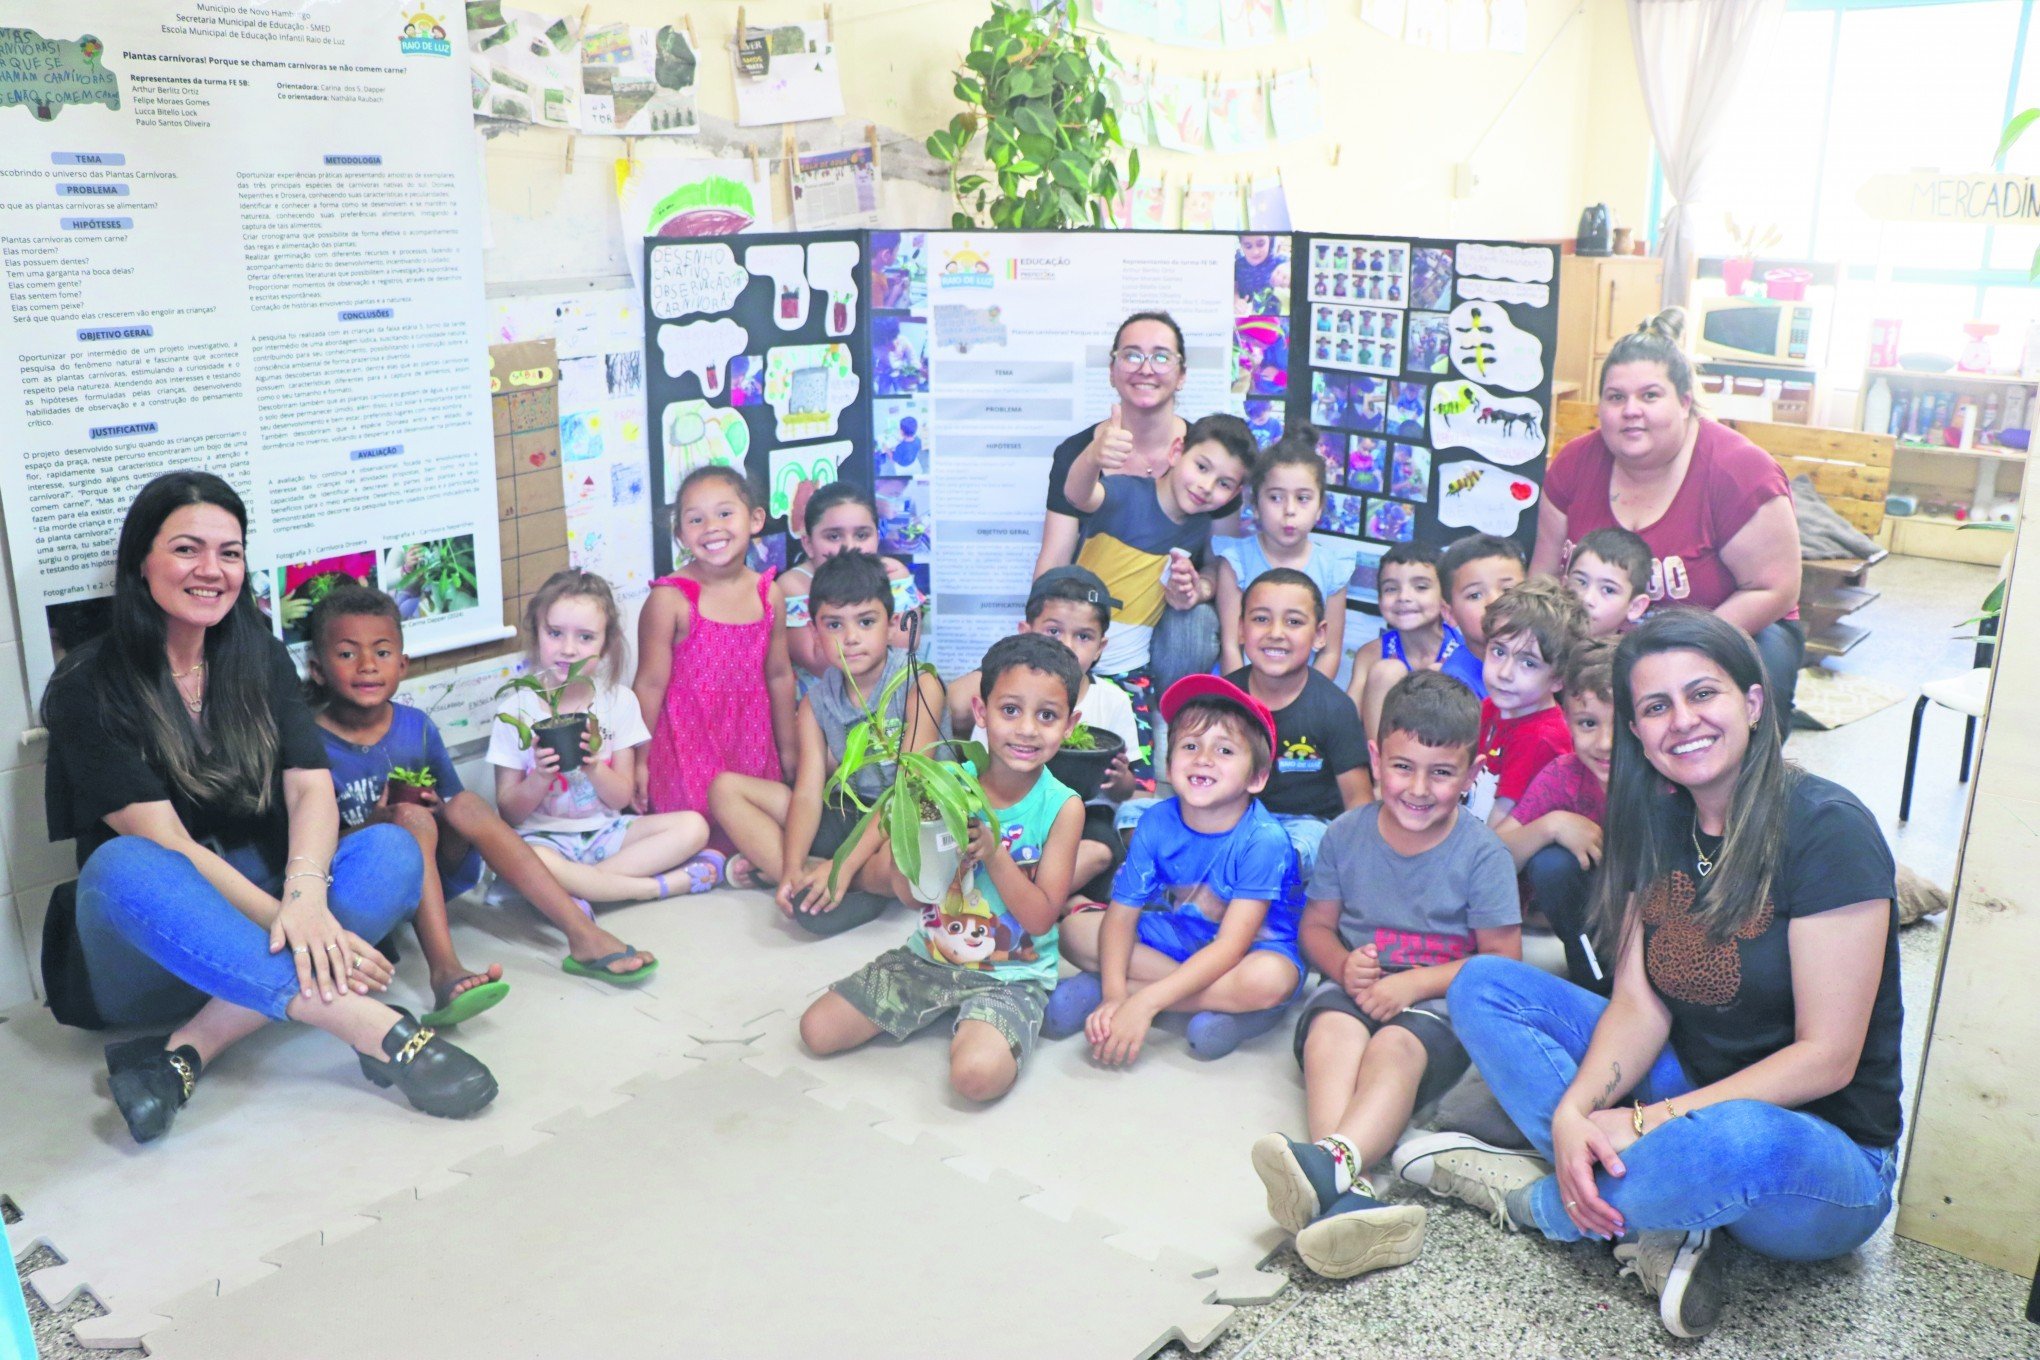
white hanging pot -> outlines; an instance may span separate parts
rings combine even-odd
[[[940,903],[956,875],[961,859],[961,847],[944,822],[939,819],[922,822],[919,827],[920,870],[913,883],[916,900],[923,903]]]

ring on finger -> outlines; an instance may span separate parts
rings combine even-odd
[[[308,946],[300,946],[295,948],[294,953],[298,955],[306,955],[310,952]]]
[[[361,956],[356,955],[352,957],[351,970],[359,970],[363,965],[364,961]]]
[[[339,946],[336,944],[329,944],[324,947],[326,952],[331,953],[339,953]]]

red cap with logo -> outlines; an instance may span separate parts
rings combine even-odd
[[[1182,678],[1170,686],[1161,698],[1160,709],[1164,722],[1172,721],[1183,705],[1194,700],[1207,699],[1219,700],[1239,707],[1265,730],[1272,751],[1278,744],[1276,721],[1267,706],[1253,697],[1241,687],[1218,675],[1197,674]]]

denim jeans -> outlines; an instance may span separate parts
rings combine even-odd
[[[1554,843],[1534,853],[1521,872],[1531,891],[1530,905],[1545,916],[1565,951],[1568,975],[1573,983],[1606,998],[1612,987],[1613,959],[1600,960],[1585,940],[1588,906],[1594,881],[1591,872],[1581,869],[1572,852]]]
[[[1215,606],[1205,602],[1184,611],[1166,606],[1155,626],[1150,643],[1149,672],[1153,680],[1156,703],[1171,684],[1188,675],[1210,673],[1218,663],[1220,648],[1219,626]]]
[[[1329,824],[1326,819],[1306,814],[1278,814],[1273,815],[1287,834],[1299,861],[1299,876],[1307,884]]]
[[[1766,693],[1779,719],[1781,739],[1791,732],[1798,673],[1804,661],[1805,631],[1800,621],[1781,619],[1759,631],[1754,638],[1765,672]]]
[[[1753,1100],[1732,1100],[1693,1111],[1654,1129],[1623,1152],[1624,1177],[1597,1174],[1598,1189],[1632,1231],[1723,1228],[1741,1244],[1762,1255],[1789,1260],[1823,1260],[1852,1251],[1873,1234],[1891,1210],[1896,1167],[1895,1150],[1864,1147],[1816,1116]],[[1552,1156],[1552,1117],[1584,1054],[1607,1001],[1517,960],[1475,956],[1464,964],[1447,995],[1455,1029],[1506,1112],[1544,1157]],[[1549,1175],[1531,1188],[1536,1225],[1549,1239],[1574,1242],[1585,1236],[1566,1214],[1557,1178]],[[1632,1095],[1648,1104],[1689,1092],[1694,1086],[1668,1044]]]
[[[77,887],[77,931],[96,1008],[110,1027],[179,1025],[213,996],[281,1021],[300,988],[291,952],[270,953],[268,931],[239,912],[183,855],[144,838],[125,836],[110,840],[93,853],[82,870]],[[400,826],[380,823],[343,838],[331,864],[330,910],[344,928],[374,944],[416,912],[424,866],[416,840]],[[254,879],[260,887],[273,892],[281,884]]]

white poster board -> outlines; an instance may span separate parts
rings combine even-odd
[[[379,4],[314,6],[259,0],[182,15],[121,0],[15,0],[0,27],[0,268],[11,302],[0,322],[0,428],[10,432],[0,477],[31,692],[40,691],[56,659],[52,631],[86,623],[92,601],[109,593],[117,528],[137,488],[161,471],[199,466],[225,477],[249,505],[250,581],[280,634],[295,642],[315,581],[345,571],[414,601],[405,641],[415,655],[504,637],[481,268],[482,219],[461,8],[449,3],[432,24]]]

